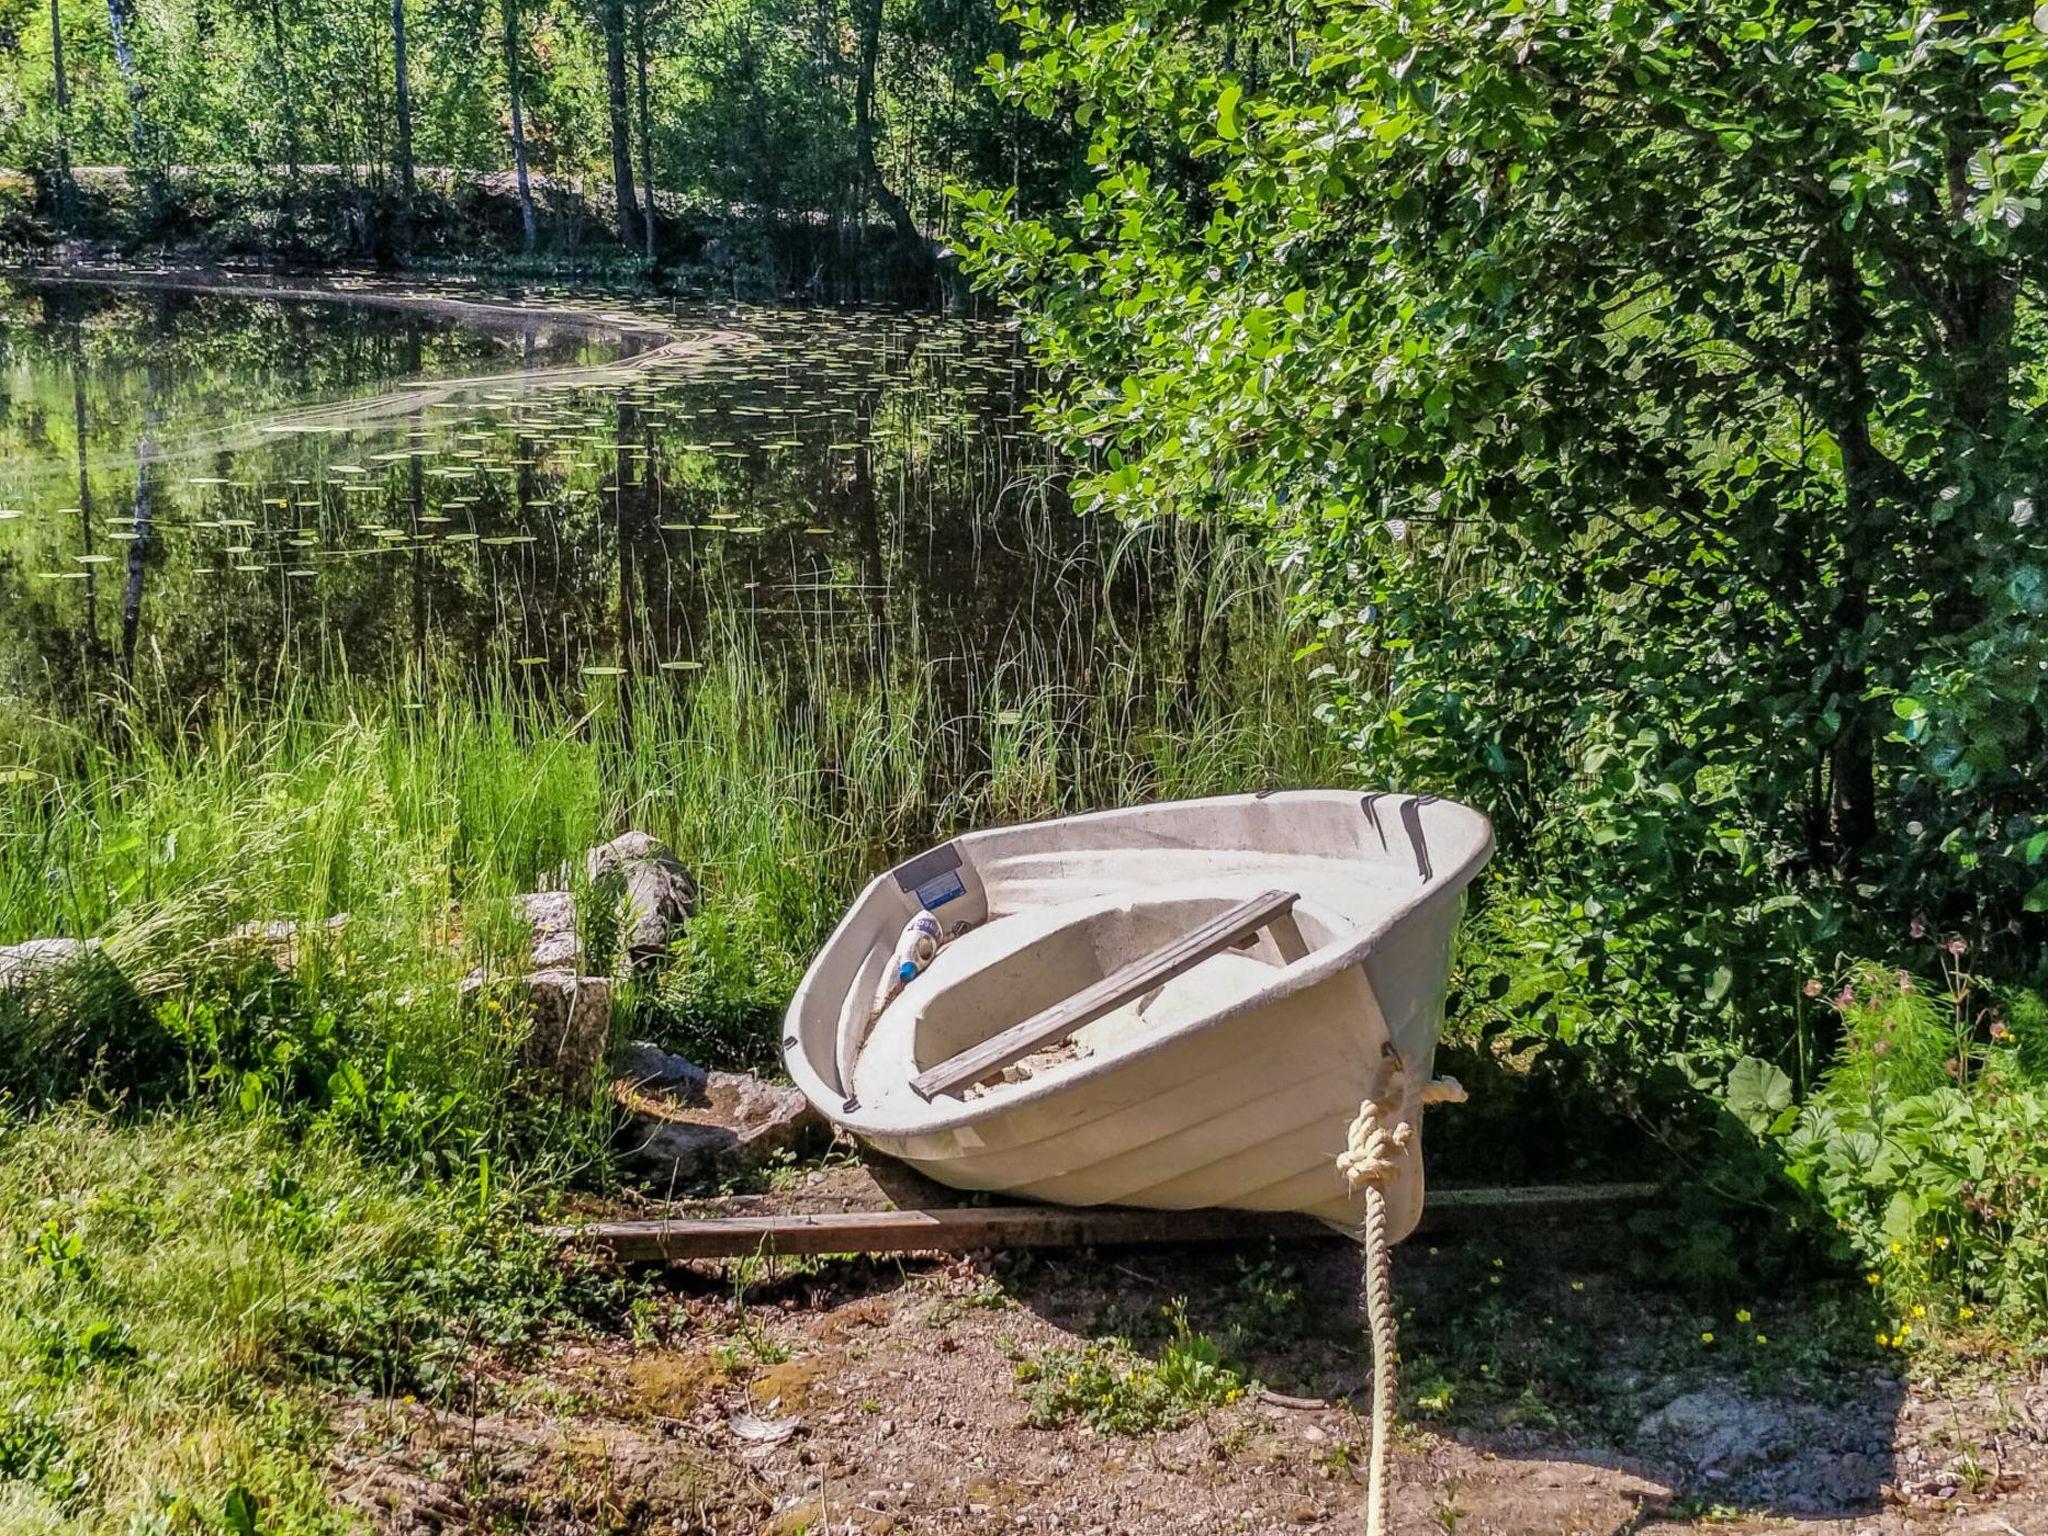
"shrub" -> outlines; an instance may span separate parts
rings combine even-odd
[[[2035,994],[1999,1001],[1977,986],[1956,952],[1938,985],[1876,965],[1857,966],[1833,999],[1843,1027],[1838,1054],[1807,1104],[1779,1111],[1772,1124],[1792,1179],[1821,1202],[1893,1312],[1887,1339],[1902,1346],[1935,1327],[1982,1322],[2014,1335],[2038,1334],[2048,1313],[2048,1059],[2048,1009]]]
[[[2039,294],[2048,49],[2031,0],[1931,11],[1886,0],[1662,6],[1474,0],[1290,7],[1127,0],[1082,17],[1024,5],[1019,56],[991,60],[988,81],[1020,109],[1088,124],[1092,184],[1061,205],[971,192],[960,242],[971,272],[1012,300],[1050,382],[1039,419],[1083,460],[1076,501],[1129,519],[1198,518],[1255,528],[1315,625],[1329,715],[1372,783],[1470,798],[1495,817],[1504,854],[1492,880],[1515,904],[1506,955],[1541,944],[1548,972],[1517,1005],[1561,1034],[1593,1026],[1657,1055],[1705,1032],[1773,1044],[1791,1025],[1797,984],[1846,924],[1933,905],[2025,975],[2048,947],[2048,837],[2038,788],[2048,733],[2048,520],[2036,515],[2048,453],[2036,410],[2045,372]]]

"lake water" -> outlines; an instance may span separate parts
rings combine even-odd
[[[965,698],[1026,655],[1036,674],[1084,686],[1107,659],[1170,653],[1165,672],[1199,675],[1201,619],[1163,646],[1157,616],[1198,610],[1207,548],[1166,532],[1138,539],[1070,512],[1053,458],[1026,428],[1027,364],[1004,327],[882,312],[640,308],[470,295],[368,289],[354,301],[17,280],[0,284],[0,671],[6,691],[59,713],[125,685],[183,705],[338,669],[366,679],[487,674],[570,691],[622,676],[686,680],[712,648],[732,645],[860,670],[914,653],[942,692]]]

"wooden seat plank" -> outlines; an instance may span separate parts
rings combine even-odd
[[[1233,944],[1291,915],[1299,893],[1270,890],[1223,912],[1182,937],[1126,965],[1028,1019],[950,1057],[912,1079],[911,1088],[924,1100],[965,1088],[1066,1037],[1083,1026],[1180,975]]]

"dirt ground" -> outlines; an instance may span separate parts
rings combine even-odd
[[[383,1532],[953,1533],[1311,1533],[1361,1530],[1367,1365],[1356,1318],[1357,1254],[1344,1244],[1265,1245],[1249,1251],[1173,1248],[955,1259],[754,1261],[677,1269],[632,1308],[617,1337],[566,1336],[532,1359],[480,1358],[467,1414],[390,1401],[346,1404],[333,1473],[338,1496]],[[1869,1318],[1839,1284],[1707,1313],[1628,1279],[1619,1227],[1581,1221],[1419,1235],[1401,1250],[1395,1281],[1403,1316],[1404,1391],[1395,1498],[1397,1531],[1603,1535],[1797,1530],[1817,1536],[2048,1536],[2048,1372],[1987,1365],[1918,1378],[1902,1356],[1875,1348]],[[1031,1378],[1055,1375],[1092,1341],[1124,1364],[1159,1359],[1179,1322],[1243,1377],[1242,1392],[1167,1427],[1104,1427],[1046,1409]]]

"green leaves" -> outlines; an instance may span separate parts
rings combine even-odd
[[[1727,1108],[1753,1132],[1760,1135],[1771,1131],[1794,1103],[1794,1084],[1781,1069],[1756,1057],[1744,1057],[1730,1070],[1723,1097]]]
[[[246,1487],[236,1483],[226,1494],[222,1510],[222,1523],[231,1536],[262,1536],[258,1505],[255,1498]]]
[[[1225,140],[1237,140],[1241,135],[1241,127],[1238,117],[1238,106],[1242,96],[1242,89],[1234,80],[1225,84],[1218,93],[1216,112],[1217,133]]]
[[[1314,2],[1285,40],[1265,11],[1134,0],[1121,16],[1026,23],[1023,101],[1088,105],[1123,153],[1065,208],[1023,218],[1009,205],[975,210],[969,266],[1017,304],[1038,354],[1058,371],[1045,416],[1080,461],[1078,500],[1124,517],[1201,516],[1244,522],[1293,580],[1330,719],[1367,780],[1464,796],[1493,813],[1502,845],[1480,964],[1528,1028],[1596,1034],[1647,1056],[1710,1036],[1777,1057],[1800,985],[1846,947],[1890,945],[1915,913],[1938,909],[1986,937],[1987,961],[2021,970],[2044,957],[2040,786],[2048,776],[2048,547],[2033,509],[2048,478],[2042,219],[2028,201],[2048,193],[2048,43],[2017,4],[1933,14],[1900,5],[1718,2],[1681,11],[1431,0],[1389,11]]]

